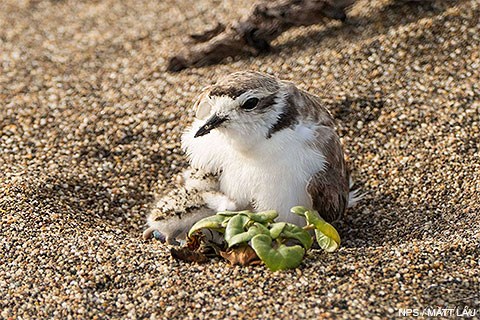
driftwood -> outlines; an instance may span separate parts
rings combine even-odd
[[[186,49],[178,55],[171,57],[167,69],[171,71],[178,71],[190,67],[197,67],[214,64],[229,56],[234,56],[242,54],[255,55],[269,51],[271,41],[287,30],[293,27],[317,24],[323,21],[325,17],[344,21],[346,17],[346,11],[356,0],[277,0],[273,1],[265,0],[256,4],[251,12],[245,18],[226,26],[219,23],[216,27],[201,34],[191,35],[191,39],[195,42],[190,48]]]

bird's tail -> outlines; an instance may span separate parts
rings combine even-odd
[[[349,185],[350,190],[349,194],[348,203],[347,207],[349,208],[353,207],[360,201],[364,198],[365,194],[366,193],[361,193],[359,188],[352,190],[354,183],[352,178],[350,176]]]

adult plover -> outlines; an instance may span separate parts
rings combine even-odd
[[[258,211],[277,209],[280,220],[301,225],[305,224],[305,219],[289,212],[292,207],[300,205],[317,210],[324,219],[330,222],[340,219],[348,206],[356,201],[355,192],[349,192],[349,172],[346,165],[340,140],[335,130],[333,117],[317,96],[299,89],[293,84],[262,73],[249,71],[233,73],[221,79],[215,84],[204,89],[195,104],[196,118],[182,137],[182,146],[193,168],[201,170],[202,174],[212,174],[210,185],[190,189],[195,195],[185,193],[184,197],[191,197],[187,202],[197,204],[190,207],[175,199],[177,215],[166,219],[160,208],[170,195],[164,196],[148,218],[149,227],[145,234],[150,235],[155,228],[168,239],[181,238],[194,222],[216,211],[252,209]],[[186,176],[184,189],[190,183]],[[204,194],[210,192],[210,198]]]

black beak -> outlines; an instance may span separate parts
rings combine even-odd
[[[216,128],[222,124],[224,122],[228,120],[228,118],[226,117],[221,117],[217,115],[213,115],[212,117],[208,119],[206,123],[198,130],[194,136],[195,138],[206,135],[207,134],[212,130]]]

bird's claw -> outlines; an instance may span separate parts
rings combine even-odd
[[[143,238],[144,240],[148,240],[153,238],[161,242],[162,243],[166,243],[170,245],[174,245],[177,246],[181,245],[181,241],[178,241],[175,236],[167,236],[162,233],[158,230],[152,227],[146,229],[143,233]]]

